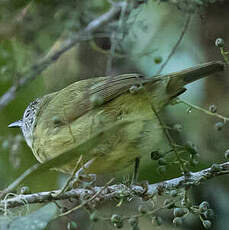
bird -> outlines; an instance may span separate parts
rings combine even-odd
[[[23,114],[23,118],[9,125],[9,127],[20,127],[27,143],[37,160],[42,163],[76,147],[84,141],[91,138],[95,133],[116,123],[122,121],[129,121],[126,125],[121,126],[117,131],[111,132],[105,140],[101,140],[96,146],[88,151],[82,153],[83,161],[87,162],[94,159],[87,171],[88,173],[99,174],[107,174],[125,169],[142,159],[150,160],[151,153],[157,150],[163,145],[164,137],[164,130],[158,118],[158,113],[180,95],[185,92],[185,85],[216,72],[224,70],[224,63],[220,61],[214,61],[198,65],[178,72],[148,77],[137,73],[123,74],[115,76],[99,77],[78,81],[58,91],[43,96],[30,103]],[[80,156],[77,153],[71,161],[57,167],[56,170],[66,173],[72,173],[77,161]]]

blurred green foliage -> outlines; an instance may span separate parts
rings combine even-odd
[[[1,96],[11,85],[16,83],[18,79],[24,77],[19,75],[31,65],[39,60],[43,56],[47,54],[47,52],[58,38],[63,32],[67,34],[75,32],[88,23],[93,18],[105,11],[109,5],[106,1],[96,1],[92,5],[90,1],[68,1],[67,5],[65,1],[20,1],[1,1],[0,4],[0,87]],[[15,167],[12,161],[16,161],[15,156],[11,157],[12,153],[11,145],[14,143],[13,135],[20,133],[20,130],[13,130],[6,127],[9,123],[21,118],[26,107],[31,101],[40,96],[45,94],[46,89],[42,77],[38,76],[35,80],[19,92],[16,99],[2,110],[0,114],[1,134],[0,145],[1,157],[0,162],[1,188],[6,186],[36,161],[31,152],[23,140],[19,143],[18,149],[19,153],[17,157],[20,158],[20,164]],[[42,180],[38,176],[28,181],[28,185],[32,187],[32,191],[39,191],[50,188],[56,187],[56,179],[58,174],[49,170],[47,177],[42,176]]]
[[[49,203],[43,207],[38,210],[24,216],[18,217],[10,218],[6,216],[1,216],[0,219],[0,229],[9,230],[16,230],[14,229],[21,230],[31,230],[29,229],[37,230],[41,230],[45,229],[49,222],[56,217],[58,209],[54,203]]]

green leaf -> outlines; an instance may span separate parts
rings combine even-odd
[[[36,211],[35,211],[30,214],[25,216],[12,218],[6,217],[0,217],[0,229],[3,230],[32,230],[30,229],[37,230],[41,230],[45,229],[49,222],[56,217],[58,209],[54,203],[49,203],[43,207]]]

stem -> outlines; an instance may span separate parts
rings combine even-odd
[[[184,100],[179,99],[175,100],[178,102],[176,103],[182,103],[194,109],[202,112],[208,115],[216,117],[222,119],[224,122],[225,123],[227,122],[225,121],[229,121],[229,118],[227,117],[225,117],[217,113],[213,113],[208,110],[202,108],[196,105],[190,103]]]

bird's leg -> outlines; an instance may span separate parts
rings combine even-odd
[[[138,178],[139,168],[140,162],[140,158],[138,157],[136,157],[135,162],[133,175],[132,180],[132,184],[136,183]]]

